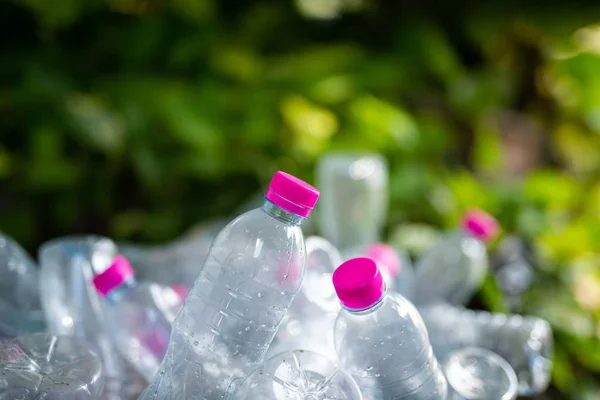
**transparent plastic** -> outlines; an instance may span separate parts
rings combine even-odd
[[[224,399],[236,379],[240,384],[246,373],[260,365],[288,308],[301,286],[305,262],[305,247],[300,223],[302,218],[286,211],[266,200],[263,207],[245,213],[226,226],[219,234],[213,243],[209,254],[173,326],[169,348],[157,374],[139,399]]]
[[[235,400],[362,400],[362,395],[354,380],[334,362],[319,354],[307,351],[298,350],[278,354],[268,360],[248,377],[231,398]]]
[[[377,304],[365,310],[357,311],[342,309],[338,315],[335,327],[335,344],[340,363],[352,376],[359,386],[365,399],[378,400],[407,399],[416,400],[434,400],[447,399],[447,384],[437,360],[433,353],[425,326],[418,312],[410,302],[397,293],[387,292]]]
[[[282,324],[279,329],[266,357],[269,358],[284,351],[290,351],[298,349],[313,351],[334,360],[337,358],[333,343],[333,328],[336,316],[340,309],[340,304],[335,293],[332,281],[332,273],[341,263],[341,257],[337,249],[329,241],[317,236],[307,237],[305,244],[307,257],[304,280],[300,291],[294,299]]]
[[[165,287],[149,282],[138,282],[131,278],[108,294],[106,298],[105,317],[110,332],[121,353],[136,369],[143,377],[149,380],[155,375],[168,347],[172,324],[181,306],[181,300],[177,293],[169,287]]]
[[[446,360],[453,351],[466,347],[475,346],[487,349],[496,353],[506,360],[516,372],[519,383],[519,395],[533,395],[543,393],[547,388],[551,378],[553,343],[552,331],[550,325],[544,320],[534,317],[523,317],[519,315],[492,314],[484,311],[474,311],[442,304],[438,304],[419,309],[429,331],[429,336],[435,353],[440,360]]]
[[[320,206],[317,217],[320,233],[340,250],[368,245],[379,241],[387,217],[388,199],[388,171],[385,159],[381,155],[350,152],[336,152],[327,154],[319,162],[316,170],[317,186],[322,188]]]
[[[18,336],[0,346],[0,400],[32,400],[36,399],[53,400],[91,400],[98,399],[101,393],[103,384],[103,377],[101,361],[84,340],[65,336],[57,336],[41,333]]]
[[[40,290],[43,307],[48,323],[48,330],[51,334],[76,336],[85,339],[101,359],[104,369],[105,383],[102,399],[122,399],[138,394],[143,390],[144,383],[142,379],[120,354],[107,329],[108,323],[103,319],[102,300],[93,286],[92,281],[94,275],[102,272],[110,266],[117,253],[116,245],[109,239],[93,236],[80,236],[55,239],[42,245],[39,252],[40,266]]]
[[[489,269],[489,263],[485,243],[465,232],[455,232],[441,240],[418,261],[415,268],[414,301],[416,305],[438,302],[443,302],[455,305],[465,305],[479,289]]]
[[[39,290],[39,271],[30,255],[18,244],[8,236],[0,234],[0,338],[14,337],[19,334],[38,332],[45,330],[45,317],[41,309]]]
[[[495,353],[485,349],[474,347],[468,347],[452,353],[444,366],[444,370],[449,386],[449,400],[516,400],[518,384],[516,374],[510,365],[501,357]]]

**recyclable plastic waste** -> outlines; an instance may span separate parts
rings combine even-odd
[[[96,289],[101,296],[105,298],[104,316],[110,333],[121,353],[137,370],[143,377],[149,380],[155,375],[167,349],[172,324],[182,304],[180,296],[171,288],[148,282],[138,282],[135,278],[133,269],[124,256],[118,255],[108,269],[94,277],[93,282]]]
[[[332,281],[332,275],[336,267],[341,264],[341,257],[337,249],[329,241],[317,236],[312,236],[305,240],[307,256],[304,279],[300,291],[291,304],[286,315],[266,356],[268,358],[284,351],[290,351],[298,349],[309,350],[323,355],[334,361],[337,357],[333,343],[333,326],[340,307]]]
[[[303,278],[306,253],[300,224],[310,213],[317,201],[320,192],[308,184],[286,173],[277,172],[271,181],[262,207],[245,213],[228,224],[218,235],[212,245],[208,256],[182,308],[173,325],[169,347],[157,374],[141,396],[141,400],[153,399],[224,398],[234,389],[233,382],[244,378],[248,372],[260,365],[290,305],[300,288]]]
[[[336,350],[342,367],[346,369],[357,382],[364,398],[375,400],[409,399],[420,400],[445,400],[447,395],[447,383],[429,342],[427,330],[416,308],[407,300],[397,293],[386,292],[383,278],[375,262],[368,258],[355,258],[344,263],[334,272],[333,281],[336,292],[343,306],[336,320],[334,337]]]
[[[110,335],[108,327],[109,323],[105,321],[102,306],[103,301],[94,288],[92,282],[93,276],[106,270],[111,264],[117,254],[117,249],[114,243],[106,238],[94,236],[81,236],[55,239],[42,245],[39,251],[40,269],[40,291],[43,307],[48,323],[49,334],[74,336],[86,340],[96,354],[100,357],[104,370],[105,382],[102,399],[113,400],[127,399],[139,394],[146,384],[143,379],[121,355]]]
[[[381,241],[381,234],[387,218],[388,196],[388,172],[386,159],[377,154],[368,153],[334,152],[326,155],[319,160],[316,170],[316,177],[317,185],[321,190],[322,199],[317,214],[318,227],[321,235],[342,251],[353,248],[366,246]]]
[[[35,333],[16,337],[0,345],[0,400],[94,400],[100,397],[104,383],[102,365],[100,359],[83,339],[66,336],[57,336],[44,333]]]
[[[235,400],[362,400],[362,395],[356,383],[349,374],[339,368],[337,364],[329,359],[319,354],[308,351],[297,350],[278,354],[269,359],[249,376],[239,387],[230,399]]]
[[[436,304],[419,309],[428,330],[430,340],[436,355],[442,362],[447,359],[452,352],[465,347],[477,346],[495,352],[507,361],[515,371],[519,382],[518,389],[519,394],[529,396],[541,393],[547,389],[551,378],[553,343],[553,339],[551,327],[545,320],[535,317],[515,315],[494,314],[482,311],[475,311],[443,304]]]
[[[33,260],[26,251],[9,236],[0,234],[0,339],[13,337],[19,334],[39,332],[45,330],[45,317],[41,309],[39,290],[39,271]]]
[[[518,382],[514,370],[504,359],[495,353],[485,349],[474,347],[468,347],[452,353],[445,364],[444,370],[449,386],[449,400],[512,400],[516,399]]]
[[[499,228],[495,219],[481,210],[471,210],[465,214],[462,224],[462,230],[448,235],[432,247],[417,263],[415,269],[414,300],[415,304],[423,304],[435,302],[443,302],[456,305],[465,305],[472,297],[480,287],[489,269],[489,262],[485,242],[493,240],[497,235]]]

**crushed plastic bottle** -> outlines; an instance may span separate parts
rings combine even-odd
[[[260,365],[291,303],[301,286],[306,256],[300,222],[307,217],[317,201],[319,193],[315,188],[286,173],[277,172],[271,182],[262,207],[248,212],[235,219],[222,230],[212,244],[210,252],[173,326],[168,350],[156,376],[139,399],[222,399],[231,391],[233,382],[244,378],[247,372]]]
[[[443,302],[456,305],[465,305],[480,287],[489,269],[489,263],[485,243],[494,239],[499,230],[497,222],[494,218],[480,210],[472,210],[464,215],[462,231],[449,235],[441,240],[418,261],[415,270],[414,300],[416,305],[438,302]]]
[[[319,229],[322,235],[339,249],[343,251],[347,249],[366,246],[381,241],[381,234],[387,218],[388,198],[388,172],[386,159],[377,154],[346,152],[334,152],[326,155],[319,160],[316,170],[317,184],[322,190],[322,197],[320,209],[317,213],[317,218]]]
[[[33,400],[37,399],[52,400],[93,400],[98,399],[102,391],[103,383],[103,375],[101,361],[84,340],[77,338],[65,336],[55,336],[43,333],[36,333],[20,336],[0,345],[0,400]]]
[[[334,360],[337,358],[333,343],[333,325],[340,307],[332,281],[332,275],[336,267],[341,264],[341,257],[337,249],[327,240],[317,236],[307,237],[305,242],[307,257],[304,280],[300,291],[294,299],[282,324],[279,329],[266,357],[269,358],[284,351],[290,351],[298,349],[313,351]]]
[[[45,317],[41,309],[39,290],[39,271],[33,260],[26,251],[7,235],[0,234],[0,338],[10,338],[19,334],[39,332],[45,330]]]
[[[383,243],[376,243],[365,247],[353,249],[344,253],[344,260],[360,257],[365,257],[373,259],[377,264],[383,276],[386,288],[397,292],[407,299],[412,301],[415,276],[410,258],[407,253],[400,249]]]
[[[120,354],[107,329],[107,323],[104,319],[102,308],[102,300],[95,290],[92,283],[93,276],[102,272],[110,266],[117,253],[117,248],[110,239],[93,236],[80,236],[55,239],[42,245],[39,252],[40,270],[40,288],[43,308],[48,322],[48,330],[51,334],[76,336],[85,339],[101,359],[104,369],[105,382],[102,399],[109,400],[119,400],[139,394],[145,385],[144,381]]]
[[[449,400],[516,400],[518,383],[516,375],[511,366],[501,357],[495,353],[485,349],[474,347],[468,347],[452,353],[444,366],[444,370],[449,386]]]
[[[394,292],[386,292],[382,276],[375,262],[368,258],[356,258],[345,262],[334,272],[333,279],[334,286],[343,308],[338,315],[335,327],[335,345],[341,365],[349,372],[356,381],[366,399],[377,400],[409,399],[414,400],[445,400],[447,395],[447,383],[429,342],[427,330],[415,307],[400,295]]]
[[[155,375],[167,349],[172,324],[180,308],[181,298],[173,289],[148,282],[136,282],[133,269],[124,256],[118,255],[110,267],[100,274],[94,277],[93,282],[96,289],[106,300],[105,315],[109,330],[122,355],[133,365],[142,376],[149,380]]]
[[[435,353],[440,360],[446,360],[452,352],[465,347],[475,346],[487,349],[496,353],[506,360],[516,372],[519,383],[519,394],[528,396],[543,393],[547,388],[551,378],[553,343],[552,330],[550,326],[545,320],[535,317],[523,317],[519,315],[492,314],[484,311],[474,311],[443,304],[437,304],[424,307],[419,309],[427,327],[432,345]]]
[[[361,392],[353,379],[334,362],[319,354],[307,351],[297,350],[278,354],[269,359],[246,379],[239,387],[230,400],[362,400]]]

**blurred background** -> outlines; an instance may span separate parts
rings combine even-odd
[[[500,311],[517,311],[547,318],[555,330],[556,343],[552,390],[541,399],[600,399],[600,180],[600,3],[592,1],[466,2],[359,0],[8,0],[0,0],[0,228],[34,253],[41,242],[60,235],[92,232],[121,240],[155,244],[174,239],[198,223],[229,215],[258,194],[278,168],[313,182],[315,161],[325,152],[338,149],[358,149],[380,152],[388,158],[391,172],[388,234],[416,254],[443,229],[453,228],[464,210],[475,205],[498,217],[504,234],[495,244],[497,256],[525,249],[535,277],[515,303],[492,275],[471,307]]]

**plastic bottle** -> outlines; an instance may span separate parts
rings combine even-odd
[[[39,332],[45,330],[45,317],[41,309],[39,290],[39,271],[33,260],[26,251],[8,236],[0,234],[0,338],[8,338],[25,333]]]
[[[344,260],[360,257],[365,257],[373,259],[377,264],[383,276],[386,285],[386,289],[395,291],[411,301],[413,297],[415,275],[410,258],[407,253],[400,249],[383,243],[376,243],[363,247],[353,249],[344,253]]]
[[[93,279],[94,286],[100,295],[106,299],[105,318],[109,326],[109,330],[122,355],[133,365],[142,376],[148,380],[152,379],[157,371],[167,349],[172,324],[180,308],[181,298],[173,289],[148,282],[136,282],[133,269],[124,256],[118,255],[111,266]]]
[[[304,280],[300,291],[291,304],[266,357],[269,358],[284,351],[290,351],[298,349],[313,351],[334,360],[337,358],[333,344],[333,325],[340,307],[332,282],[332,275],[336,267],[341,264],[341,257],[337,249],[327,240],[317,236],[307,237],[305,242],[307,257]]]
[[[437,302],[444,302],[456,305],[465,305],[480,287],[488,271],[489,265],[485,242],[494,239],[498,232],[498,224],[492,217],[480,210],[471,210],[464,215],[462,231],[449,235],[440,241],[418,261],[415,270],[414,301],[416,305]]]
[[[382,276],[375,262],[368,258],[355,258],[344,263],[334,272],[333,279],[334,286],[343,308],[338,315],[335,327],[335,345],[341,365],[350,373],[357,382],[365,398],[375,400],[409,399],[414,400],[444,400],[447,395],[447,384],[437,360],[433,353],[425,326],[415,307],[400,295],[394,292],[386,292]]]
[[[235,400],[362,400],[362,395],[356,383],[349,374],[339,368],[337,364],[324,356],[310,351],[297,350],[278,354],[269,359],[251,374],[237,390],[230,399]]]
[[[449,400],[516,400],[518,386],[516,374],[509,364],[501,357],[495,353],[485,349],[474,347],[467,347],[451,354],[444,366],[444,370],[449,386]]]
[[[539,394],[545,391],[550,382],[552,365],[553,340],[551,327],[546,321],[536,317],[523,317],[519,315],[492,314],[484,311],[474,311],[443,304],[437,304],[424,307],[419,309],[428,329],[430,339],[436,356],[441,360],[446,360],[450,353],[464,347],[475,346],[487,349],[496,353],[502,357],[512,366],[518,377],[520,395],[532,395]]]
[[[223,399],[236,379],[244,379],[246,373],[261,363],[288,308],[301,286],[306,255],[300,222],[307,217],[317,201],[319,193],[315,188],[292,176],[278,171],[271,181],[263,207],[245,213],[226,226],[215,239],[208,256],[173,326],[169,348],[156,376],[139,399]]]
[[[18,336],[0,346],[0,400],[13,400],[17,399],[28,400],[38,399],[51,400],[91,400],[98,399],[102,391],[103,377],[101,361],[84,340],[66,336],[55,336],[43,333]]]
[[[70,335],[85,339],[101,359],[104,369],[105,382],[102,398],[106,400],[119,400],[139,394],[145,385],[144,381],[128,362],[123,358],[112,340],[107,328],[109,324],[103,319],[102,300],[93,286],[92,281],[94,275],[101,273],[109,267],[117,254],[117,248],[110,239],[93,236],[80,236],[55,239],[42,245],[39,252],[40,269],[40,290],[43,308],[48,322],[48,331],[55,335]]]
[[[322,235],[339,249],[343,251],[350,248],[361,247],[380,241],[381,233],[386,221],[388,202],[388,173],[387,164],[384,158],[377,154],[349,152],[334,152],[326,155],[319,161],[316,169],[317,183],[322,190],[322,202],[317,215],[319,229]]]

